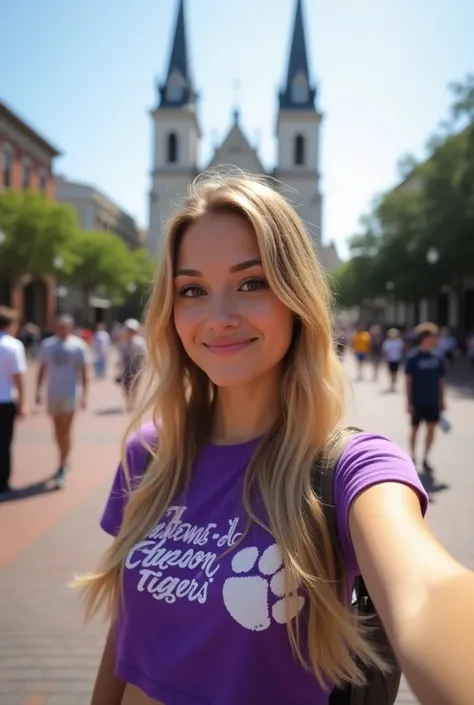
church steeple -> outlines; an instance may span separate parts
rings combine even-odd
[[[280,93],[280,109],[310,109],[315,110],[316,89],[311,85],[304,24],[303,15],[302,0],[297,0],[293,32],[285,87]]]
[[[178,10],[166,81],[159,87],[160,97],[160,108],[176,108],[194,105],[197,97],[193,85],[192,77],[190,72],[185,15],[185,5],[184,0],[179,0]]]

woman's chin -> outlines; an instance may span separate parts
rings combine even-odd
[[[226,373],[228,374],[222,373],[210,374],[208,373],[209,378],[214,385],[219,389],[233,388],[244,387],[250,385],[256,381],[256,377],[248,374],[236,374]]]

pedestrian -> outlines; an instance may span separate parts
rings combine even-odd
[[[411,420],[411,428],[410,445],[413,462],[416,466],[416,445],[419,427],[422,422],[426,423],[427,430],[425,440],[423,462],[423,471],[430,475],[434,472],[429,460],[429,454],[434,443],[436,426],[439,422],[441,412],[445,410],[444,380],[446,373],[446,367],[443,359],[436,350],[438,342],[438,327],[432,323],[422,323],[416,329],[418,345],[407,357],[405,366],[406,380],[407,407]]]
[[[124,390],[127,411],[133,410],[134,406],[136,391],[136,379],[141,369],[146,356],[146,344],[141,333],[141,325],[138,320],[131,318],[126,320],[124,324],[122,341],[119,347],[121,357],[120,364],[120,373],[118,378]]]
[[[336,335],[336,348],[338,355],[341,360],[343,360],[346,347],[346,333],[344,329],[340,328]]]
[[[16,338],[19,318],[17,312],[10,308],[0,305],[0,499],[4,498],[11,491],[10,480],[12,470],[11,449],[14,433],[15,418],[22,418],[25,414],[25,376],[27,367],[24,344]]]
[[[373,374],[373,381],[378,382],[379,369],[383,359],[383,355],[382,351],[384,339],[382,329],[380,325],[376,324],[376,325],[371,326],[369,333],[370,333],[370,360],[372,364]]]
[[[423,520],[428,499],[409,456],[388,439],[373,433],[343,434],[340,428],[346,380],[333,343],[332,304],[325,275],[301,219],[280,192],[254,177],[211,176],[196,179],[186,202],[168,225],[160,268],[147,309],[145,335],[149,352],[133,423],[102,519],[102,527],[115,537],[94,574],[75,581],[83,589],[89,616],[102,605],[109,607],[110,626],[91,705],[107,703],[205,703],[219,705],[327,705],[333,685],[362,679],[359,663],[380,664],[380,659],[358,629],[349,607],[352,581],[360,571],[415,693],[429,704],[470,703],[474,691],[473,574],[455,562],[439,544]],[[336,463],[334,478],[335,527],[328,526],[314,478],[317,457],[327,470]],[[377,705],[394,703],[382,695]]]
[[[390,379],[390,391],[395,393],[399,368],[404,356],[405,346],[401,336],[400,331],[396,328],[390,328],[387,334],[387,338],[383,344],[383,354],[387,362]]]
[[[354,351],[357,363],[358,377],[359,382],[363,379],[363,370],[371,349],[371,337],[369,332],[362,326],[360,326],[352,339],[352,347]]]
[[[92,339],[91,346],[94,357],[94,361],[95,375],[97,379],[102,379],[106,377],[107,361],[110,349],[111,342],[111,338],[106,328],[106,324],[100,321],[97,325],[96,330]]]
[[[47,410],[52,420],[55,438],[59,453],[59,465],[52,479],[58,487],[62,487],[66,478],[71,447],[71,434],[75,413],[79,405],[82,409],[86,409],[88,386],[88,375],[87,370],[88,364],[87,345],[78,337],[73,335],[74,321],[70,315],[64,314],[57,319],[55,335],[44,340],[40,349],[37,381],[36,402],[39,406],[42,402],[41,387],[46,376],[47,392]],[[78,388],[79,382],[82,388],[81,397],[78,401]]]
[[[448,327],[444,327],[439,331],[437,347],[439,353],[448,364],[450,365],[454,364],[458,348],[456,337],[453,335]]]

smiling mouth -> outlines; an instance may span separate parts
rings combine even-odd
[[[216,341],[212,343],[205,343],[204,345],[208,351],[219,355],[223,355],[238,352],[246,348],[256,341],[256,338],[250,338],[245,340],[225,341]]]

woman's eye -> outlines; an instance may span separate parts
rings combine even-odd
[[[180,296],[190,298],[197,297],[201,296],[205,294],[204,290],[200,287],[196,285],[187,285],[183,287],[178,292]]]
[[[241,285],[239,290],[244,291],[255,291],[261,289],[268,288],[268,284],[265,279],[261,278],[253,278],[247,280]]]

